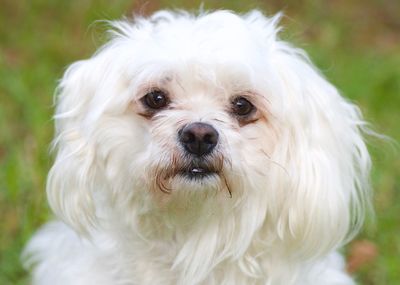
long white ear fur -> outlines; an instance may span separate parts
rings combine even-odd
[[[340,96],[337,90],[316,71],[303,53],[284,44],[275,64],[280,75],[285,93],[282,114],[281,141],[277,147],[275,159],[283,165],[287,172],[277,175],[278,183],[287,189],[281,200],[281,209],[278,222],[280,235],[287,243],[288,250],[294,249],[302,256],[320,256],[342,245],[358,232],[364,220],[365,211],[370,208],[370,196],[369,175],[371,163],[369,154],[362,134],[368,130],[357,107]]]

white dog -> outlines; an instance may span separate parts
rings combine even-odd
[[[336,251],[352,238],[359,229],[370,200],[368,178],[370,166],[370,158],[362,136],[366,126],[358,109],[339,95],[337,90],[311,65],[304,52],[277,38],[279,16],[267,18],[257,11],[240,16],[224,11],[193,15],[183,12],[161,11],[147,19],[113,22],[112,39],[90,59],[77,62],[69,67],[59,86],[56,115],[56,159],[49,175],[47,192],[50,205],[60,220],[48,224],[33,237],[25,253],[25,264],[33,269],[33,284],[48,285],[170,285],[205,284],[232,285],[237,284],[300,285],[355,284],[344,270],[344,261]]]

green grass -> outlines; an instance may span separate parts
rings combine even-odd
[[[67,64],[90,55],[101,43],[100,28],[92,23],[101,19],[116,19],[142,6],[136,1],[55,1],[35,0],[30,2],[3,0],[0,9],[0,249],[0,284],[27,284],[27,276],[20,265],[19,257],[23,246],[35,230],[51,216],[44,193],[46,174],[51,164],[48,150],[53,131],[52,112],[52,94]],[[307,50],[316,64],[344,95],[359,104],[365,116],[379,133],[383,133],[398,141],[400,137],[400,58],[400,23],[395,11],[400,11],[400,6],[396,0],[376,1],[310,1],[286,1],[283,6],[278,0],[266,4],[262,1],[205,1],[205,8],[225,8],[242,11],[258,7],[270,14],[282,9],[287,16],[282,19],[286,28],[282,35]],[[380,254],[373,262],[362,267],[355,273],[360,284],[396,284],[400,282],[400,190],[400,163],[399,154],[391,144],[372,140],[370,149],[373,156],[374,165],[372,180],[375,191],[376,226],[368,225],[359,238],[370,240],[377,245]],[[142,11],[168,7],[178,7],[196,10],[200,5],[188,0],[176,1],[151,1]]]

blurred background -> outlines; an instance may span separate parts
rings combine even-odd
[[[180,1],[86,0],[36,0],[28,1],[0,0],[0,284],[28,284],[27,274],[20,265],[20,254],[23,246],[35,230],[51,217],[45,195],[45,180],[52,160],[48,153],[53,131],[52,112],[53,92],[67,65],[77,60],[89,57],[103,42],[104,25],[94,22],[103,19],[116,19],[136,13],[147,14],[161,8],[181,8],[197,11],[201,1],[185,0]],[[294,43],[308,52],[311,58],[331,82],[335,84],[344,95],[359,105],[365,116],[377,132],[390,136],[395,141],[400,141],[400,0],[345,0],[233,1],[205,1],[203,2],[205,10],[222,8],[242,12],[257,8],[270,15],[282,10],[286,16],[282,19],[283,30],[281,37]],[[374,203],[376,211],[376,222],[367,222],[363,232],[344,250],[348,260],[348,270],[353,273],[360,284],[400,284],[400,170],[399,147],[394,144],[372,139],[369,145],[374,163],[372,182],[375,190]]]

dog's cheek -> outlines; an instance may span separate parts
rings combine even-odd
[[[279,134],[276,130],[273,125],[265,120],[259,120],[259,121],[252,123],[241,128],[238,131],[240,139],[234,146],[236,150],[240,153],[241,159],[251,164],[254,162],[254,166],[253,167],[259,171],[266,168],[269,164],[270,159],[273,154],[276,145],[278,141]]]
[[[143,174],[146,169],[149,162],[148,156],[151,152],[152,146],[151,137],[147,126],[140,120],[137,117],[130,115],[122,115],[119,117],[110,119],[108,118],[98,125],[95,139],[98,147],[98,155],[99,161],[102,165],[113,194],[117,195],[126,188],[132,189],[132,180],[138,180]]]

